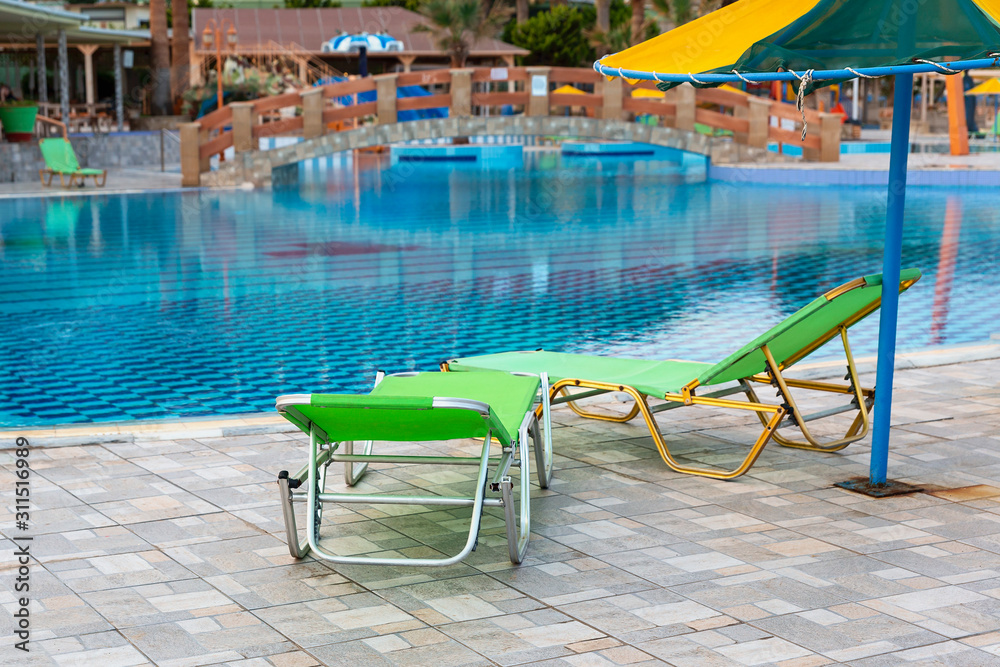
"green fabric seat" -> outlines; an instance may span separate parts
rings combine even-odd
[[[869,426],[868,415],[874,400],[874,390],[861,387],[846,335],[849,328],[880,308],[883,285],[881,274],[872,274],[846,283],[827,292],[715,364],[669,360],[658,361],[551,352],[511,352],[453,359],[442,364],[448,371],[496,371],[546,373],[552,381],[550,403],[567,403],[577,414],[586,417],[625,423],[642,413],[664,461],[674,470],[728,480],[746,472],[771,438],[785,446],[834,452],[866,436]],[[654,418],[654,412],[694,405],[756,412],[765,429],[740,465],[729,471],[684,466],[674,460]],[[849,385],[784,378],[784,371],[838,336],[844,345]],[[586,411],[568,391],[588,389],[587,396],[613,391],[627,392],[636,401],[631,412],[624,416]],[[851,398],[848,405],[806,415],[798,408],[790,388],[836,394]],[[842,438],[818,438],[812,434],[806,422],[851,411],[858,413]],[[778,387],[781,403],[759,401],[753,388],[754,383],[773,384]],[[898,290],[904,291],[921,278],[919,269],[902,270]],[[791,424],[799,428],[805,440],[793,440],[778,434],[777,430]],[[703,394],[699,388],[737,382]],[[646,397],[661,399],[666,404],[649,407]],[[746,394],[746,402],[725,398],[736,393]]]
[[[450,371],[497,370],[534,373],[547,372],[553,381],[569,378],[584,378],[605,383],[627,385],[645,394],[661,397],[665,394],[680,392],[683,387],[695,382],[702,386],[729,382],[764,372],[768,366],[762,347],[766,344],[780,366],[786,368],[837,336],[839,325],[851,326],[878,308],[881,298],[882,278],[880,273],[858,279],[820,296],[769,330],[715,364],[672,360],[658,361],[551,352],[511,352],[456,359],[446,362]],[[920,270],[907,269],[901,272],[901,285],[909,285],[920,278]]]
[[[393,441],[422,441],[482,437],[490,427],[499,439],[509,443],[517,432],[526,413],[532,409],[540,382],[538,377],[512,375],[503,371],[474,376],[433,372],[429,373],[391,375],[384,378],[369,395],[310,394],[308,404],[296,404],[293,409],[283,411],[285,416],[308,434],[309,423],[315,424],[328,441],[372,440]],[[490,407],[485,417],[469,410],[435,409],[435,398],[454,398],[478,401]],[[294,420],[296,412],[305,419]]]
[[[661,361],[542,351],[527,352],[511,352],[458,359],[448,362],[450,370],[457,371],[491,369],[513,372],[548,373],[550,380],[554,382],[568,378],[587,378],[609,383],[631,386],[646,394],[655,395],[679,392],[682,387],[707,369],[712,368],[712,364],[696,362],[668,360]]]
[[[280,396],[275,404],[280,413],[309,436],[309,463],[294,476],[283,470],[278,479],[289,550],[298,559],[310,552],[332,563],[441,566],[457,563],[476,546],[483,507],[503,507],[509,553],[512,563],[522,562],[530,533],[530,475],[529,448],[534,450],[539,486],[547,488],[552,464],[547,393],[543,391],[541,409],[544,419],[544,439],[535,411],[535,400],[546,377],[534,375],[516,375],[498,371],[479,373],[403,373],[382,377],[381,372],[370,395],[306,394]],[[444,558],[403,558],[339,555],[319,546],[319,530],[323,502],[473,507],[468,537],[460,553]],[[471,497],[325,493],[326,468],[333,462],[345,463],[345,482],[349,487],[360,481],[370,463],[398,463],[428,465],[477,466],[478,472]],[[421,442],[481,438],[481,454],[477,457],[373,454],[373,443],[389,441]],[[300,541],[292,503],[298,499],[308,501],[306,541]],[[519,492],[515,497],[511,469],[516,466]],[[486,498],[487,490],[500,494],[500,499]],[[500,454],[490,455],[499,442]],[[308,492],[295,491],[304,483]]]

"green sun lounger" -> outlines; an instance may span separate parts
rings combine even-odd
[[[442,364],[442,370],[457,371],[500,370],[531,373],[546,372],[552,381],[550,404],[567,403],[580,416],[624,423],[642,413],[663,460],[674,471],[728,480],[743,474],[751,467],[771,438],[781,445],[829,452],[838,450],[866,436],[869,429],[869,414],[874,401],[874,389],[861,387],[847,337],[847,329],[877,310],[881,304],[882,275],[868,275],[834,288],[718,363],[626,359],[551,352],[512,352],[450,360]],[[701,406],[753,411],[765,427],[744,459],[735,469],[725,470],[684,466],[674,459],[657,425],[654,413],[685,406]],[[837,336],[841,339],[847,363],[847,384],[790,379],[784,376],[786,370]],[[628,415],[612,416],[586,411],[576,401],[608,392],[626,392],[636,401]],[[792,395],[791,388],[844,395],[851,398],[847,405],[804,415]],[[824,440],[812,434],[807,423],[851,411],[858,413],[843,437]],[[756,383],[775,386],[781,403],[761,402],[753,388]],[[902,271],[899,291],[905,291],[921,277],[917,268]],[[794,440],[778,434],[778,428],[797,427],[805,440]],[[701,393],[701,389],[716,385],[727,385],[715,391]],[[746,395],[746,401],[726,398],[741,393]],[[649,406],[648,397],[661,400],[660,404]]]
[[[280,472],[278,482],[289,550],[292,556],[299,559],[311,552],[319,558],[342,564],[445,566],[459,562],[475,548],[484,507],[503,508],[510,561],[520,563],[525,555],[530,531],[530,489],[529,436],[532,440],[538,484],[546,489],[551,475],[552,461],[548,407],[548,379],[543,375],[514,374],[503,372],[464,374],[429,372],[379,375],[370,395],[338,395],[308,394],[280,396],[275,407],[284,417],[310,436],[308,462],[296,475]],[[325,549],[319,540],[323,506],[328,503],[391,504],[472,508],[468,537],[460,553],[444,558],[401,558],[337,555]],[[345,463],[345,484],[355,486],[372,463],[477,466],[479,471],[471,495],[458,497],[398,495],[367,493],[326,493],[326,470],[332,462]],[[403,456],[372,453],[374,441],[441,441],[468,438],[483,440],[479,456]],[[300,540],[293,503],[307,502],[305,538]],[[518,467],[519,493],[515,496],[510,470]],[[535,401],[544,420],[541,428],[536,416]],[[500,497],[487,497],[487,489]],[[500,452],[490,453],[498,442]],[[355,443],[361,443],[359,454],[355,450]]]
[[[82,186],[88,177],[93,178],[95,186],[102,187],[106,184],[106,170],[102,169],[81,168],[79,164],[73,148],[68,140],[61,138],[48,138],[38,141],[46,167],[39,170],[40,179],[44,187],[51,186],[54,176],[59,175],[61,187],[72,187],[78,183]],[[70,178],[68,184],[63,178],[67,176]]]

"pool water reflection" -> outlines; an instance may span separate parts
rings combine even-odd
[[[451,355],[540,348],[657,358],[716,360],[835,284],[880,269],[885,190],[748,186],[704,182],[704,166],[670,157],[652,160],[567,158],[551,153],[531,153],[524,168],[483,171],[458,166],[390,165],[382,157],[344,158],[325,171],[303,171],[303,184],[296,190],[168,193],[0,201],[0,337],[0,425],[11,426],[269,411],[279,393],[364,391],[377,370],[431,369]],[[922,268],[925,278],[901,298],[900,350],[981,341],[1000,330],[1000,302],[992,285],[1000,255],[1000,193],[915,187],[908,195],[904,265]],[[877,317],[857,327],[853,338],[858,355],[875,352]]]

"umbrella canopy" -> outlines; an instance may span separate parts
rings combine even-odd
[[[582,95],[587,93],[571,85],[567,84],[558,88],[553,91],[554,94],[573,94]]]
[[[965,59],[986,58],[1000,50],[1000,0],[739,0],[733,4],[621,52],[598,60],[602,68],[653,73],[763,73],[783,69],[791,71],[853,69],[899,65],[950,56]],[[677,84],[665,81],[664,88]]]
[[[346,53],[357,52],[363,48],[372,53],[404,51],[404,44],[400,41],[395,39],[391,36],[383,33],[373,34],[364,32],[356,34],[350,34],[344,33],[325,42],[322,46],[322,53]]]
[[[1000,79],[996,78],[993,78],[965,92],[965,95],[1000,95]]]
[[[647,98],[660,99],[664,98],[666,94],[662,91],[653,89],[641,88],[631,90],[631,97],[636,98]]]
[[[735,82],[791,81],[798,84],[800,109],[803,94],[815,87],[859,77],[895,76],[894,107],[882,280],[888,285],[898,282],[901,269],[902,234],[914,73],[938,70],[950,74],[974,68],[1000,66],[1000,0],[737,0],[737,2],[664,34],[596,62],[594,69],[610,77],[619,76],[628,80],[655,80],[662,91],[686,82],[696,86],[714,86]],[[875,496],[886,486],[898,302],[898,292],[889,288],[883,292],[880,319],[874,424],[869,482]]]

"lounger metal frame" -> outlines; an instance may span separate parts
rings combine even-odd
[[[50,187],[55,176],[58,175],[60,179],[60,187],[66,188],[73,187],[78,181],[81,186],[85,185],[87,178],[93,178],[95,187],[103,187],[106,185],[107,171],[103,170],[101,174],[83,174],[71,172],[60,172],[47,168],[39,169],[39,174],[42,185],[46,187]],[[67,184],[64,179],[64,175],[69,175],[69,183]],[[46,176],[49,176],[46,182]]]
[[[846,356],[848,385],[843,384],[786,378],[783,372],[795,359],[784,365],[778,364],[766,345],[761,348],[767,361],[767,372],[740,379],[736,385],[698,396],[698,380],[685,385],[678,394],[668,393],[660,397],[666,403],[650,406],[646,395],[627,385],[618,385],[573,378],[562,379],[552,384],[550,403],[554,405],[565,403],[576,413],[583,417],[621,423],[628,422],[641,413],[665,463],[674,471],[717,479],[732,479],[745,473],[755,462],[766,445],[772,438],[782,446],[826,452],[837,451],[865,437],[869,431],[869,415],[874,403],[874,389],[862,387],[851,351],[847,332],[848,324],[837,327]],[[686,406],[702,406],[750,411],[756,414],[764,428],[741,463],[730,471],[680,465],[672,455],[655,419],[655,413]],[[852,396],[851,401],[846,405],[807,415],[801,412],[791,392],[791,388]],[[635,401],[631,411],[623,416],[604,414],[588,411],[577,404],[581,399],[610,392],[625,392]],[[812,433],[807,423],[851,411],[858,413],[843,437],[825,441]],[[754,383],[775,386],[782,404],[762,403],[753,387]],[[791,426],[798,427],[805,440],[794,440],[780,435],[777,430]],[[746,395],[747,401],[733,400],[725,397],[741,393]],[[571,387],[592,390],[570,394]]]
[[[374,455],[372,441],[363,442],[361,454],[354,453],[355,442],[324,442],[325,438],[311,422],[309,429],[309,460],[294,476],[283,470],[278,476],[278,485],[289,553],[299,560],[310,553],[325,560],[342,564],[408,566],[448,566],[460,561],[476,548],[481,520],[484,507],[501,507],[504,511],[509,556],[512,563],[521,563],[526,553],[530,531],[530,467],[527,441],[530,435],[535,453],[538,481],[542,488],[548,488],[552,465],[549,402],[550,391],[547,375],[542,373],[538,411],[528,410],[518,430],[516,442],[502,443],[501,457],[490,457],[490,449],[495,438],[492,428],[485,437],[478,457]],[[354,503],[473,507],[469,531],[465,546],[455,555],[444,558],[404,558],[341,556],[330,553],[321,546],[319,531],[324,503]],[[325,488],[328,467],[335,462],[345,463],[345,484],[352,486],[362,479],[370,463],[390,463],[464,465],[479,466],[475,489],[473,496],[380,495],[341,493],[326,493]],[[483,402],[462,398],[434,397],[431,409],[471,410],[490,421],[490,406]],[[279,412],[294,410],[295,405],[309,402],[309,395],[284,396],[277,404]],[[294,503],[307,503],[305,539],[299,537]],[[511,466],[520,468],[518,496],[515,503],[512,480],[509,474]],[[375,382],[376,387],[385,376],[380,370]],[[487,488],[500,497],[486,497]],[[540,433],[539,412],[544,426],[544,434]],[[416,375],[414,373],[400,373],[396,376]]]

